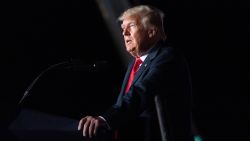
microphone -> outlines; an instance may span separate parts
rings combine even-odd
[[[50,66],[41,72],[40,73],[37,77],[33,80],[25,91],[22,97],[18,103],[18,105],[22,105],[23,102],[28,95],[30,91],[32,88],[43,75],[51,70],[62,67],[63,68],[76,70],[93,71],[97,71],[104,68],[107,64],[107,61],[101,60],[103,61],[98,61],[92,64],[88,65],[84,64],[83,62],[79,60],[75,60],[71,59],[70,61],[66,61],[54,64]]]
[[[98,71],[106,69],[106,68],[108,64],[108,62],[104,60],[98,61],[95,62],[87,65],[80,60],[71,60],[69,64],[70,65],[65,66],[66,69],[78,70],[83,71]]]

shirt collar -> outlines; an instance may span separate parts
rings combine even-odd
[[[144,61],[148,55],[149,54],[146,54],[140,57],[140,58],[144,63]]]

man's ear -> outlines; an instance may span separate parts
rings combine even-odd
[[[156,28],[150,28],[148,31],[149,38],[151,38],[155,36],[156,34]]]

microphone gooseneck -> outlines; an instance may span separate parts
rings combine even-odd
[[[51,70],[58,67],[63,66],[69,63],[69,61],[64,61],[66,62],[61,62],[50,66],[44,70],[33,80],[25,91],[22,97],[18,103],[18,105],[21,105],[22,104],[24,100],[27,96],[29,93],[29,92],[37,81],[38,81],[40,77],[44,75],[44,74],[50,70]]]
[[[66,61],[54,64],[50,66],[44,70],[33,80],[25,91],[22,97],[18,103],[19,106],[22,105],[22,104],[25,99],[29,94],[30,91],[37,82],[43,75],[51,70],[62,67],[68,69],[84,70],[91,71],[91,70],[95,71],[100,69],[104,67],[103,66],[107,65],[107,61],[98,61],[92,64],[88,65],[87,65],[82,62],[78,60],[69,60],[71,61]]]

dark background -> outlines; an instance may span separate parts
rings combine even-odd
[[[77,65],[70,67],[62,66],[45,73],[32,89],[24,104],[27,107],[35,109],[78,119],[86,114],[98,114],[104,110],[116,100],[125,70],[122,64],[122,59],[117,52],[117,48],[105,23],[96,2],[92,0],[54,1],[25,1],[9,1],[2,4],[4,8],[1,14],[1,35],[0,60],[1,66],[0,73],[1,89],[0,96],[1,124],[6,124],[11,121],[18,102],[29,85],[41,71],[56,63],[72,60],[77,60]],[[249,73],[249,35],[250,31],[249,10],[249,1],[224,1],[192,0],[184,1],[171,0],[167,1],[159,0],[130,1],[131,5],[141,4],[151,4],[163,10],[166,14],[166,31],[168,35],[168,43],[182,50],[188,59],[191,71],[193,86],[193,117],[198,131],[205,140],[220,140],[233,139],[237,140],[249,137],[250,118]],[[94,63],[98,67],[93,67]]]

